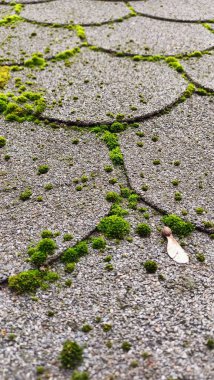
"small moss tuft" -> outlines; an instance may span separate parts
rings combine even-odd
[[[49,171],[49,169],[48,165],[42,165],[38,167],[37,175],[38,173],[38,175],[45,174]]]
[[[123,351],[128,352],[131,348],[132,347],[131,343],[130,343],[126,341],[124,341],[121,346],[121,349],[122,347]]]
[[[144,223],[140,223],[140,225],[139,223],[136,229],[136,233],[140,236],[142,237],[146,237],[150,236],[151,232],[151,228],[148,224]]]
[[[71,241],[73,239],[73,235],[69,233],[65,233],[63,236],[63,241]]]
[[[192,233],[193,232],[195,228],[193,224],[190,222],[186,222],[183,220],[178,216],[174,214],[169,214],[171,215],[166,215],[162,217],[162,221],[166,226],[170,227],[173,233],[180,237],[185,237]]]
[[[147,260],[144,264],[144,267],[148,273],[155,273],[157,271],[158,267],[157,263],[155,261],[151,260]]]
[[[198,253],[197,252],[196,257],[199,262],[204,262],[205,261],[205,257],[204,254],[200,253]]]
[[[82,326],[81,330],[86,333],[91,332],[89,331],[93,330],[93,327],[88,324],[86,324]]]
[[[76,264],[72,262],[73,263],[68,263],[65,268],[65,271],[68,273],[72,273],[75,269]]]
[[[114,149],[110,151],[109,156],[114,165],[123,165],[123,156],[119,146]]]
[[[6,138],[2,136],[0,136],[0,148],[4,147],[6,144]]]
[[[83,359],[83,348],[80,346],[74,341],[73,341],[68,340],[64,342],[62,351],[61,352],[59,358],[61,362],[62,367],[68,369],[73,369],[80,365],[82,363]]]
[[[102,237],[98,237],[93,239],[92,240],[92,248],[95,249],[104,249],[106,245],[106,242],[104,238]]]
[[[25,201],[29,199],[32,195],[32,193],[31,189],[27,188],[25,191],[21,192],[20,196],[19,197],[20,200]]]
[[[126,220],[119,216],[115,215],[111,215],[106,217],[102,219],[98,226],[98,230],[105,234],[108,238],[113,239],[122,239],[127,235],[129,234],[130,230],[130,225]]]
[[[89,380],[89,374],[87,372],[83,371],[84,372],[74,371],[72,375],[71,380]]]
[[[212,350],[214,349],[214,339],[210,338],[208,339],[206,344],[209,349]]]
[[[54,234],[53,233],[52,231],[48,230],[43,230],[41,234],[41,237],[44,238],[52,238]]]
[[[112,192],[108,192],[106,195],[106,200],[109,202],[115,203],[120,201],[121,198],[120,197],[118,193],[111,191]]]

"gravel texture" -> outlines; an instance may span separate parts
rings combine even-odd
[[[54,7],[52,3],[48,4],[38,4],[26,5],[21,15],[26,18],[40,22],[44,22],[64,24],[68,24],[72,22],[76,24],[90,24],[106,22],[121,18],[129,13],[129,9],[122,3],[104,1],[78,0],[63,0],[63,8],[61,0],[54,2]]]
[[[211,33],[200,25],[183,23],[178,23],[172,22],[168,23],[161,20],[155,20],[143,17],[133,17],[118,24],[115,24],[113,28],[112,25],[105,25],[97,28],[91,27],[86,30],[89,43],[108,49],[128,53],[150,55],[172,55],[188,53],[198,50],[203,50],[210,48],[214,45],[214,39]],[[122,34],[123,39],[120,38]]]
[[[192,80],[198,84],[198,86],[202,86],[208,89],[209,90],[214,91],[214,54],[210,54],[212,55],[204,55],[202,58],[198,59],[191,59],[187,61],[183,61],[182,64],[186,72],[191,78]]]
[[[185,21],[204,21],[213,19],[214,13],[214,5],[212,0],[179,0],[179,2],[173,2],[170,0],[148,0],[146,1],[131,1],[131,5],[133,6],[135,10],[151,16],[160,17],[166,19],[178,20]]]
[[[10,27],[1,27],[0,44],[0,59],[5,63],[19,63],[24,61],[30,57],[34,53],[41,52],[45,58],[50,58],[60,52],[71,49],[80,44],[80,42],[75,32],[63,29],[53,29],[24,22],[20,22]]]
[[[155,118],[142,124],[139,130],[145,133],[145,137],[139,138],[134,131],[128,130],[121,138],[121,145],[124,156],[127,173],[132,186],[147,201],[169,213],[175,213],[181,215],[183,209],[188,210],[188,217],[194,222],[203,226],[203,221],[212,220],[213,216],[213,203],[214,189],[213,185],[214,181],[212,168],[214,164],[213,139],[213,130],[212,126],[213,116],[213,99],[205,99],[194,96],[173,110],[167,115]],[[182,193],[182,200],[177,202],[174,198],[176,192]],[[176,187],[171,182],[176,179],[180,182]],[[197,214],[197,208],[203,208],[202,214]],[[148,191],[142,190],[143,185],[148,185]],[[158,141],[154,142],[152,140],[153,136],[158,136]],[[142,147],[138,146],[139,140],[145,144]],[[145,178],[140,177],[142,172]],[[178,160],[179,166],[175,166]]]
[[[65,131],[64,129],[54,130],[50,128],[36,127],[30,124],[20,125],[0,123],[0,135],[6,136],[7,142],[5,147],[1,149],[1,172],[0,194],[1,222],[2,226],[1,231],[1,271],[17,272],[26,257],[26,249],[31,241],[37,241],[42,231],[48,229],[61,232],[58,244],[62,245],[62,238],[64,233],[71,233],[74,237],[74,242],[80,240],[94,229],[98,222],[108,211],[110,206],[105,200],[105,193],[115,187],[108,183],[109,177],[112,173],[108,174],[104,170],[104,166],[111,164],[105,146],[93,136],[86,133],[82,134],[74,131]],[[30,188],[32,192],[32,198],[23,202],[18,197],[26,188]],[[37,175],[39,165],[48,165],[49,169],[47,174]],[[73,179],[79,179],[79,185],[85,185],[81,191],[77,191]],[[53,184],[53,190],[45,191],[44,186],[49,183]],[[88,178],[88,182],[82,183],[81,178],[85,174]],[[5,153],[11,156],[9,161],[4,160]],[[37,201],[38,196],[44,197],[42,202]],[[71,142],[76,140],[80,140],[77,145]]]
[[[187,75],[170,67],[165,61],[134,60],[130,57],[124,57],[121,52],[146,55],[187,53],[207,49],[213,50],[213,34],[197,21],[213,20],[213,1],[140,1],[78,0],[18,0],[24,5],[20,14],[26,19],[4,25],[0,22],[0,272],[0,380],[73,380],[72,370],[63,370],[60,364],[59,354],[66,339],[74,340],[84,347],[83,361],[77,370],[89,372],[89,380],[214,380],[213,351],[207,347],[207,339],[214,339],[214,319],[213,234],[213,160],[213,55],[204,55],[200,58],[179,59]],[[60,234],[54,237],[58,247],[47,269],[57,272],[61,278],[47,289],[40,289],[34,294],[21,295],[11,291],[8,285],[8,276],[33,267],[27,255],[28,244],[37,243],[44,228]],[[120,187],[127,187],[132,194],[130,199],[120,197],[119,204],[126,212],[124,219],[130,223],[130,231],[123,241],[106,239],[106,249],[93,249],[93,239],[101,236],[96,228],[103,217],[112,212],[111,203],[105,199],[108,191],[120,192]],[[195,224],[195,231],[182,240],[175,236],[190,258],[189,265],[177,265],[167,254],[167,241],[161,236],[163,210],[179,215]],[[90,126],[107,123],[112,131],[111,123],[116,119],[130,122],[126,129],[112,136],[107,145],[119,143],[125,164],[113,165],[101,132],[96,135]],[[76,263],[75,272],[67,273],[59,257],[64,250],[85,239],[90,251]],[[16,11],[10,0],[0,1],[0,19]],[[201,96],[194,94],[189,98],[181,98],[191,80],[201,88],[196,90]],[[147,237],[140,237],[137,233],[138,223],[148,223],[152,233]],[[22,65],[34,53],[43,53],[46,61],[34,58],[32,68]],[[158,266],[156,273],[148,274],[144,266],[146,260],[154,260]],[[45,110],[35,114],[38,93],[44,97]],[[20,200],[20,194],[29,187],[32,193],[27,201]],[[48,165],[48,172],[38,175],[39,165]],[[93,329],[88,333],[81,331],[84,324],[89,324]],[[5,118],[17,118],[17,114],[23,122],[8,122]],[[74,235],[71,241],[64,242],[65,232]],[[122,347],[123,342],[130,343],[130,351],[124,351]],[[179,201],[173,200],[176,192],[183,198]],[[81,49],[72,56],[72,49],[77,46]],[[90,44],[100,45],[92,47],[88,45],[84,32]],[[136,201],[135,191],[141,194]],[[139,13],[135,15],[130,5]],[[139,125],[130,124],[138,120]]]

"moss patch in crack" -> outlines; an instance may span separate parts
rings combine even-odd
[[[3,66],[1,67],[0,68],[0,89],[5,87],[5,86],[8,82],[10,78],[10,68],[7,66]]]
[[[22,20],[22,18],[16,14],[17,15],[10,15],[6,16],[2,19],[0,19],[0,26],[7,26],[13,24]]]
[[[165,61],[168,63],[169,67],[173,68],[174,69],[178,72],[180,73],[184,72],[184,70],[178,59],[174,57],[168,57],[164,59],[166,60]]]
[[[73,341],[68,340],[64,342],[62,350],[59,357],[62,367],[68,369],[73,369],[80,365],[82,363],[83,359],[83,347],[79,346],[75,341]]]
[[[44,98],[43,98],[41,93],[27,92],[23,92],[21,96],[14,96],[13,94],[9,93],[4,94],[0,92],[0,114],[3,114],[6,120],[11,121],[23,122],[26,121],[36,121],[38,116],[43,112],[46,107],[46,103]]]
[[[31,293],[35,292],[38,288],[42,288],[45,289],[48,287],[48,283],[52,283],[58,280],[59,278],[58,274],[54,272],[44,271],[40,271],[37,269],[33,270],[30,270],[22,272],[16,275],[10,276],[8,282],[9,288],[17,292],[18,293]]]
[[[129,234],[130,230],[130,224],[123,217],[115,215],[111,215],[111,216],[104,217],[100,222],[97,227],[99,231],[101,231],[107,237],[111,239],[123,239]]]
[[[66,50],[55,55],[55,57],[51,60],[53,61],[57,61],[66,60],[73,57],[80,52],[80,48],[76,47],[75,48],[68,50]]]
[[[37,68],[44,69],[47,65],[47,63],[45,59],[44,58],[42,53],[34,53],[31,58],[30,58],[24,62],[24,66],[31,68]]]
[[[166,226],[170,227],[173,233],[180,237],[185,237],[189,235],[194,231],[195,227],[191,222],[185,221],[178,216],[174,214],[170,214],[162,217],[162,221]]]
[[[72,26],[72,29],[76,31],[77,36],[82,40],[85,40],[86,38],[85,30],[83,26],[79,25],[74,25],[76,26]],[[71,28],[69,27],[68,27],[69,29]]]
[[[123,160],[123,155],[121,151],[119,146],[114,149],[110,151],[109,156],[114,165],[119,166],[119,165],[123,165],[124,161]]]
[[[80,258],[88,254],[88,246],[86,242],[84,241],[82,241],[75,245],[74,247],[66,249],[61,257],[61,261],[64,263],[67,263],[78,262]]]
[[[21,13],[23,6],[22,4],[18,3],[14,5],[14,10],[17,15],[19,15]]]

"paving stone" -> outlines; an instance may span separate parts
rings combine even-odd
[[[186,0],[181,0],[175,3],[170,0],[148,0],[146,1],[131,1],[131,5],[133,6],[136,11],[152,16],[158,17],[166,19],[171,19],[185,21],[201,21],[212,20],[214,16],[214,5],[212,0],[192,0],[184,1]]]
[[[110,177],[114,173],[108,174],[104,171],[104,166],[111,164],[108,157],[108,152],[103,144],[92,135],[88,133],[83,134],[73,131],[65,131],[64,129],[54,130],[27,123],[23,125],[0,122],[0,135],[6,137],[7,143],[5,147],[1,149],[1,177],[0,186],[1,198],[0,202],[1,216],[1,270],[17,271],[23,265],[26,249],[30,241],[39,239],[39,234],[45,229],[60,231],[62,235],[67,232],[73,234],[76,241],[81,239],[93,230],[100,220],[108,211],[110,207],[109,203],[105,201],[106,192],[114,187],[108,183]],[[27,187],[32,189],[32,197],[26,201],[20,201],[19,196]],[[45,174],[37,175],[39,165],[48,165],[49,171]],[[79,179],[79,185],[85,185],[81,191],[76,190],[75,179]],[[53,190],[45,191],[44,186],[49,183],[53,184]],[[89,179],[82,184],[80,178],[85,174]],[[4,160],[5,153],[11,156],[9,161]],[[38,196],[44,197],[42,202],[37,201]],[[73,142],[79,142],[76,146]],[[59,242],[63,240],[61,235]],[[21,252],[21,257],[17,254]]]
[[[0,4],[0,20],[6,16],[14,14],[15,12],[13,7],[5,6]]]
[[[34,20],[40,22],[45,22],[63,24],[75,23],[76,24],[93,24],[105,22],[114,20],[122,17],[130,13],[128,8],[126,7],[124,3],[120,3],[114,2],[110,3],[106,1],[76,0],[63,0],[63,8],[61,0],[54,2],[54,7],[52,3],[28,5],[26,5],[21,15],[27,19]]]
[[[210,48],[214,45],[214,38],[211,33],[200,25],[183,23],[168,22],[141,17],[132,17],[131,19],[125,20],[121,23],[117,23],[113,25],[105,25],[97,27],[90,27],[86,29],[87,38],[89,43],[103,48],[126,53],[152,55],[157,54],[172,55],[192,52],[196,50],[203,50]]]
[[[214,54],[210,54],[212,55],[204,55],[202,58],[198,59],[194,59],[186,60],[182,61],[182,64],[187,74],[191,77],[194,82],[198,83],[199,86],[203,86],[208,89],[214,91]]]
[[[213,185],[214,181],[212,168],[214,163],[213,140],[213,112],[214,108],[212,99],[195,96],[172,110],[169,114],[146,121],[139,129],[145,133],[145,138],[137,136],[135,131],[129,130],[121,137],[122,150],[124,155],[125,165],[130,182],[133,187],[145,200],[169,213],[177,214],[182,216],[182,210],[188,210],[187,218],[199,225],[203,226],[203,221],[211,221],[213,218],[213,200],[214,190]],[[182,200],[177,202],[174,198],[176,192],[182,193]],[[178,180],[178,186],[173,186],[172,180]],[[141,139],[144,144],[142,147],[137,145]],[[197,208],[202,208],[202,214],[197,213]],[[156,135],[159,137],[157,142],[152,141]],[[148,190],[143,189],[144,185],[148,185]],[[144,179],[140,174],[143,173]]]
[[[71,49],[80,44],[80,41],[74,31],[44,27],[24,22],[19,22],[11,27],[1,27],[0,44],[0,60],[6,63],[12,63],[10,62],[18,63],[22,62],[30,57],[34,53],[40,52],[43,53],[45,58],[50,58],[62,51]]]
[[[43,114],[44,116],[67,121],[91,123],[108,122],[112,122],[112,117],[109,112],[115,115],[120,114],[124,114],[125,119],[147,115],[160,110],[176,100],[186,88],[186,82],[177,72],[169,68],[167,64],[163,63],[137,62],[125,58],[121,59],[105,54],[84,49],[85,50],[71,59],[72,64],[70,66],[66,65],[62,62],[50,63],[46,70],[38,71],[27,69],[20,71],[18,76],[25,82],[26,75],[34,74],[36,78],[30,88],[34,91],[38,91],[44,89],[48,106]],[[17,76],[16,72],[11,74],[12,78],[5,90],[14,91],[13,82]],[[164,80],[167,76],[169,81]]]
[[[37,3],[44,3],[53,2],[56,0],[20,0],[16,3],[26,4]],[[9,3],[10,5],[11,1],[9,0],[3,0],[4,3]]]
[[[187,250],[191,257],[191,264],[187,266],[177,265],[166,255],[166,242],[161,241],[161,237],[156,228],[160,219],[149,207],[150,223],[153,231],[149,238],[141,238],[134,234],[132,242],[122,241],[119,245],[109,241],[105,251],[99,253],[93,250],[77,264],[74,275],[66,275],[61,264],[56,265],[61,277],[58,287],[54,285],[46,291],[37,291],[38,302],[33,301],[30,296],[17,296],[5,289],[1,291],[2,305],[0,311],[0,317],[2,322],[0,356],[0,361],[4,363],[5,371],[1,366],[0,374],[11,379],[16,378],[36,379],[36,366],[44,366],[50,378],[61,380],[70,380],[72,371],[61,369],[57,360],[63,344],[66,339],[74,340],[84,346],[84,361],[79,370],[89,370],[90,377],[98,380],[109,379],[112,375],[119,379],[141,380],[143,375],[145,379],[154,379],[182,378],[184,369],[188,380],[211,380],[213,370],[212,351],[208,350],[205,344],[213,328],[213,312],[212,308],[213,292],[213,260],[211,241],[205,234],[194,233],[187,240]],[[142,264],[149,258],[158,262],[158,270],[156,274],[147,274]],[[128,218],[134,230],[143,217],[139,212],[130,210]],[[198,263],[194,255],[198,248],[204,250],[208,253],[204,264]],[[109,272],[104,269],[105,265],[104,258],[111,253],[112,257],[113,271]],[[124,341],[130,342],[132,346],[129,352],[123,352],[121,346]],[[83,333],[80,328],[87,323],[94,328],[88,333]],[[112,329],[106,333],[102,328],[105,323],[112,324]],[[64,285],[66,279],[72,279],[73,284],[70,288]],[[138,365],[135,369],[130,365],[133,360],[138,360]],[[8,340],[11,332],[16,335],[13,341]],[[163,274],[165,280],[159,281],[158,274]],[[51,317],[47,315],[49,311],[55,314]]]

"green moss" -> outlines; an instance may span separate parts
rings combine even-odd
[[[95,249],[104,249],[106,246],[106,240],[102,237],[95,237],[97,238],[93,238],[92,241],[92,248]]]
[[[158,267],[157,263],[155,261],[151,260],[147,260],[144,264],[144,267],[148,273],[155,273],[157,271]]]
[[[22,20],[22,18],[20,16],[16,15],[9,15],[7,16],[6,16],[2,19],[0,19],[0,26],[5,26],[13,24]]]
[[[54,234],[53,233],[52,231],[48,230],[43,230],[41,234],[41,237],[44,238],[52,238]]]
[[[115,202],[120,202],[121,199],[118,193],[111,191],[107,193],[106,195],[106,199],[108,202],[117,203]]]
[[[75,191],[82,191],[83,187],[82,185],[77,185],[75,189],[77,190]]]
[[[15,3],[14,8],[15,13],[19,15],[20,14],[23,7],[23,5],[21,4],[16,4]]]
[[[108,271],[112,271],[114,269],[113,265],[109,263],[110,264],[106,264],[104,268],[104,269]]]
[[[103,261],[106,262],[110,262],[112,260],[112,256],[111,255],[107,255],[109,256],[104,257]]]
[[[167,57],[166,59],[165,57],[165,61],[169,64],[168,65],[174,69],[179,72],[183,72],[184,70],[178,59],[174,57]]]
[[[44,373],[45,371],[45,367],[41,366],[37,366],[36,369],[37,376],[38,375],[40,375]]]
[[[31,58],[30,58],[24,62],[24,66],[31,68],[37,68],[44,69],[46,67],[47,63],[45,59],[44,58],[42,53],[34,53]]]
[[[89,374],[87,372],[83,371],[84,372],[74,371],[72,375],[71,380],[89,380]]]
[[[66,60],[75,56],[76,54],[80,52],[80,49],[76,47],[77,48],[74,48],[70,50],[66,50],[55,55],[54,59],[53,60],[55,61]]]
[[[178,179],[175,179],[171,181],[172,185],[174,186],[178,186],[180,182]]]
[[[214,28],[213,30],[212,26],[207,23],[202,23],[203,27],[204,27],[212,33],[214,33]]]
[[[36,200],[38,201],[36,202],[42,202],[43,201],[43,197],[41,196],[42,195],[38,196]]]
[[[157,142],[159,140],[159,136],[155,135],[153,135],[151,139],[153,142]]]
[[[73,235],[69,233],[65,233],[63,236],[63,240],[66,241],[71,241],[73,239]]]
[[[86,324],[82,326],[81,330],[86,333],[90,332],[93,328],[93,327],[88,324]]]
[[[140,223],[140,225],[139,223],[136,229],[136,233],[140,236],[142,237],[146,237],[150,236],[151,232],[151,228],[148,224],[144,223]]]
[[[214,339],[210,338],[208,339],[206,344],[209,349],[212,350],[214,349]]]
[[[53,189],[53,185],[50,183],[46,184],[44,186],[45,191],[49,191]]]
[[[45,239],[41,239],[37,245],[38,246],[36,246],[39,251],[46,253],[50,255],[54,253],[54,252],[57,247],[56,243],[53,239],[49,238],[43,238]]]
[[[129,198],[130,194],[131,196],[132,191],[128,188],[121,187],[120,190],[121,196],[124,198]]]
[[[130,343],[126,341],[124,341],[121,346],[121,349],[122,347],[123,351],[128,352],[131,348],[132,347],[131,343]]]
[[[182,199],[182,194],[181,193],[177,191],[176,193],[175,191],[174,198],[176,201],[181,201]]]
[[[199,207],[195,208],[196,213],[199,215],[203,214],[204,213],[204,209],[202,207]]]
[[[202,253],[198,253],[197,252],[196,257],[199,262],[204,262],[205,261],[205,257]]]
[[[47,282],[52,282],[56,281],[59,277],[56,273],[52,272],[42,272],[37,269],[33,270],[22,272],[16,275],[10,276],[8,282],[9,288],[10,288],[18,293],[22,293],[29,292],[29,293],[34,292],[40,287],[44,287],[44,284],[45,286]]]
[[[190,98],[195,91],[195,85],[192,83],[190,83],[187,87],[183,95],[180,99],[179,102],[183,102],[188,98]]]
[[[127,130],[128,125],[126,123],[122,123],[118,121],[115,121],[114,124],[113,122],[109,128],[110,132],[114,133],[118,133],[124,131],[126,128]]]
[[[83,241],[83,242],[78,243],[77,245],[71,248],[66,249],[63,253],[62,258],[61,256],[61,261],[65,263],[69,263],[76,262],[80,259],[79,258],[87,254],[88,254],[88,247],[87,243]]]
[[[62,350],[59,357],[62,367],[68,369],[73,369],[80,365],[82,363],[83,359],[83,348],[80,346],[74,341],[73,341],[68,340],[64,342]]]
[[[0,148],[4,147],[6,144],[6,138],[2,136],[0,136]]]
[[[204,227],[207,228],[213,228],[214,226],[214,222],[210,221],[203,221]]]
[[[84,241],[80,242],[75,246],[76,253],[77,252],[79,256],[79,257],[84,256],[88,254],[88,246],[86,242]]]
[[[76,264],[72,262],[73,263],[68,263],[65,268],[65,271],[68,273],[72,273],[75,269]]]
[[[146,184],[143,184],[141,188],[143,191],[147,191],[149,188],[150,187]]]
[[[136,144],[138,145],[136,146],[143,147],[144,146],[144,142],[140,141],[139,140]]]
[[[118,138],[117,138],[116,134],[114,134],[108,131],[104,131],[106,132],[102,135],[102,139],[106,144],[110,151],[111,150],[112,150],[119,146]]]
[[[83,26],[79,25],[76,25],[72,27],[75,29],[75,30],[77,34],[77,35],[81,40],[85,40],[86,38],[86,36],[85,31]]]
[[[109,214],[111,215],[115,215],[123,217],[123,216],[128,215],[129,212],[121,207],[119,204],[113,204],[112,206]]]
[[[137,204],[139,200],[139,196],[136,194],[132,193],[128,198],[128,207],[135,210],[137,209]]]
[[[153,159],[153,164],[156,165],[160,165],[160,163],[161,163],[159,159],[155,159],[154,161]]]
[[[107,173],[109,173],[113,171],[113,168],[110,166],[105,166],[104,169]]]
[[[31,189],[27,188],[28,189],[24,189],[26,190],[22,192],[21,193],[19,197],[20,200],[25,201],[29,199],[32,195],[32,193]]]
[[[128,222],[126,220],[119,216],[115,215],[111,215],[106,217],[102,219],[98,226],[98,230],[105,234],[108,238],[113,239],[122,239],[127,235],[129,234],[130,230],[130,226]]]
[[[0,68],[0,89],[4,88],[5,86],[8,82],[10,78],[10,68],[7,66],[3,66],[1,67]]]
[[[30,260],[34,265],[39,267],[46,261],[48,254],[45,252],[39,251],[37,251],[31,255]]]
[[[123,156],[121,151],[119,147],[118,145],[118,147],[110,151],[109,156],[114,165],[123,165]]]
[[[137,360],[132,360],[130,364],[130,367],[133,368],[137,368],[139,365],[139,361]]]
[[[180,237],[185,237],[192,233],[193,232],[195,228],[193,224],[190,222],[186,222],[183,220],[178,216],[174,214],[169,214],[171,215],[166,215],[162,217],[162,221],[166,226],[170,227],[173,233]]]
[[[109,183],[113,185],[117,183],[119,181],[115,178],[111,178],[110,180],[109,178]]]
[[[45,174],[49,171],[49,166],[47,165],[42,165],[38,167],[38,171],[37,172],[38,175]]]
[[[160,61],[165,59],[165,57],[160,55],[148,56],[150,55],[141,56],[143,55],[136,55],[132,57],[133,61],[142,61],[155,62]]]
[[[102,328],[104,332],[108,332],[112,329],[112,325],[107,323],[106,323],[102,325]]]

